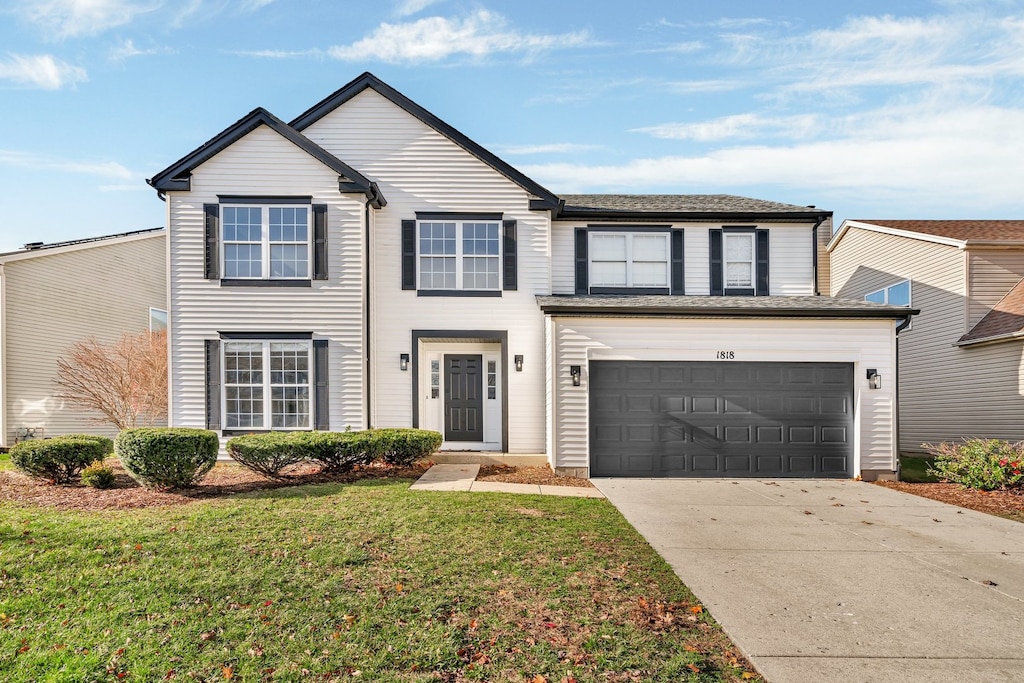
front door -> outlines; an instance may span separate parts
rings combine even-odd
[[[445,354],[444,359],[444,409],[445,441],[483,442],[483,432],[482,355],[461,355]]]

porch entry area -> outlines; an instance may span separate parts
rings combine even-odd
[[[414,426],[441,432],[445,437],[440,450],[459,451],[504,451],[507,447],[507,333],[503,331],[413,331],[413,408]]]

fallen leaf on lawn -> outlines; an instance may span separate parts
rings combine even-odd
[[[141,551],[143,548],[142,544],[138,543],[134,546],[135,551]]]
[[[263,604],[264,607],[267,607],[272,605],[273,603],[274,602],[270,600],[266,600]]]
[[[550,629],[558,627],[555,623],[551,622],[544,622],[544,626]]]
[[[694,673],[698,673],[702,670],[699,667],[692,663],[691,663],[686,666]]]
[[[163,679],[164,680],[170,680],[174,679],[176,673],[174,669],[170,669],[172,670],[168,670]]]
[[[741,677],[746,680],[749,680],[754,678],[755,676],[756,675],[750,672],[744,672]]]
[[[701,605],[698,605],[691,607],[690,610],[693,614],[699,614],[703,611],[703,607]]]
[[[395,588],[396,592],[400,592],[399,593],[403,591],[404,587],[402,583],[396,583]]]
[[[222,667],[223,678],[226,680],[232,680],[234,673],[233,667],[229,666]]]
[[[346,614],[343,618],[346,623],[350,626],[353,625],[356,620],[355,616],[350,614]]]
[[[208,641],[212,640],[216,638],[216,631],[205,631],[200,634],[200,639],[203,641]]]
[[[537,674],[531,681],[531,683],[548,683],[548,679],[543,675]]]
[[[684,650],[690,652],[698,652],[697,648],[694,647],[690,645],[684,645]]]
[[[472,619],[469,624],[469,628],[470,630],[474,630],[478,627],[478,623],[476,619]]]

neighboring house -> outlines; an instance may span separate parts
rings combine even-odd
[[[93,422],[96,415],[58,399],[57,362],[75,343],[93,337],[104,343],[116,342],[124,333],[140,333],[155,326],[166,326],[166,246],[163,228],[52,244],[30,243],[21,250],[0,255],[0,406],[0,438],[4,447],[26,438],[48,437],[68,433],[116,434],[116,429]]]
[[[222,436],[271,429],[333,429],[415,425],[444,432],[446,449],[545,455],[558,470],[585,476],[891,476],[896,468],[894,438],[895,327],[909,316],[906,308],[821,296],[831,212],[727,195],[555,195],[372,75],[364,74],[288,123],[258,108],[148,181],[167,202],[170,264],[171,424],[215,428]],[[881,390],[869,390],[868,369],[885,378]]]
[[[1024,441],[1024,221],[1014,220],[846,220],[831,241],[832,289],[838,296],[909,305],[921,311],[909,328],[899,333],[899,422],[901,451],[922,451],[922,444],[981,437]]]

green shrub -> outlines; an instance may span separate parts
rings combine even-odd
[[[27,475],[37,478],[49,480],[56,484],[65,484],[74,480],[82,470],[95,460],[104,458],[110,451],[111,440],[104,437],[85,435],[65,435],[46,439],[23,441],[11,447],[9,454],[12,465]]]
[[[371,429],[364,431],[328,432],[303,432],[299,438],[305,445],[309,459],[320,464],[325,471],[335,473],[350,471],[354,466],[369,464],[381,454],[381,445]]]
[[[439,448],[443,441],[443,437],[439,432],[419,429],[400,428],[374,429],[381,444],[380,448],[382,459],[389,464],[407,466],[418,460],[429,457]]]
[[[102,460],[97,460],[82,470],[81,475],[82,483],[90,487],[100,489],[107,489],[112,488],[115,482],[116,478],[113,470],[104,464]]]
[[[271,433],[245,435],[234,437],[227,442],[226,449],[229,455],[240,464],[251,470],[270,478],[281,478],[281,471],[285,468],[311,458],[310,448],[304,432],[269,432]]]
[[[960,443],[942,443],[938,445],[923,444],[935,457],[933,466],[927,472],[942,479],[967,487],[983,490],[1018,488],[1024,485],[1024,442],[1012,443],[996,439],[974,439],[965,439]]]
[[[192,486],[208,473],[216,463],[219,441],[215,432],[201,429],[200,428],[136,428],[122,431],[115,440],[115,451],[121,463],[133,478],[144,486],[159,489],[183,488]]]

